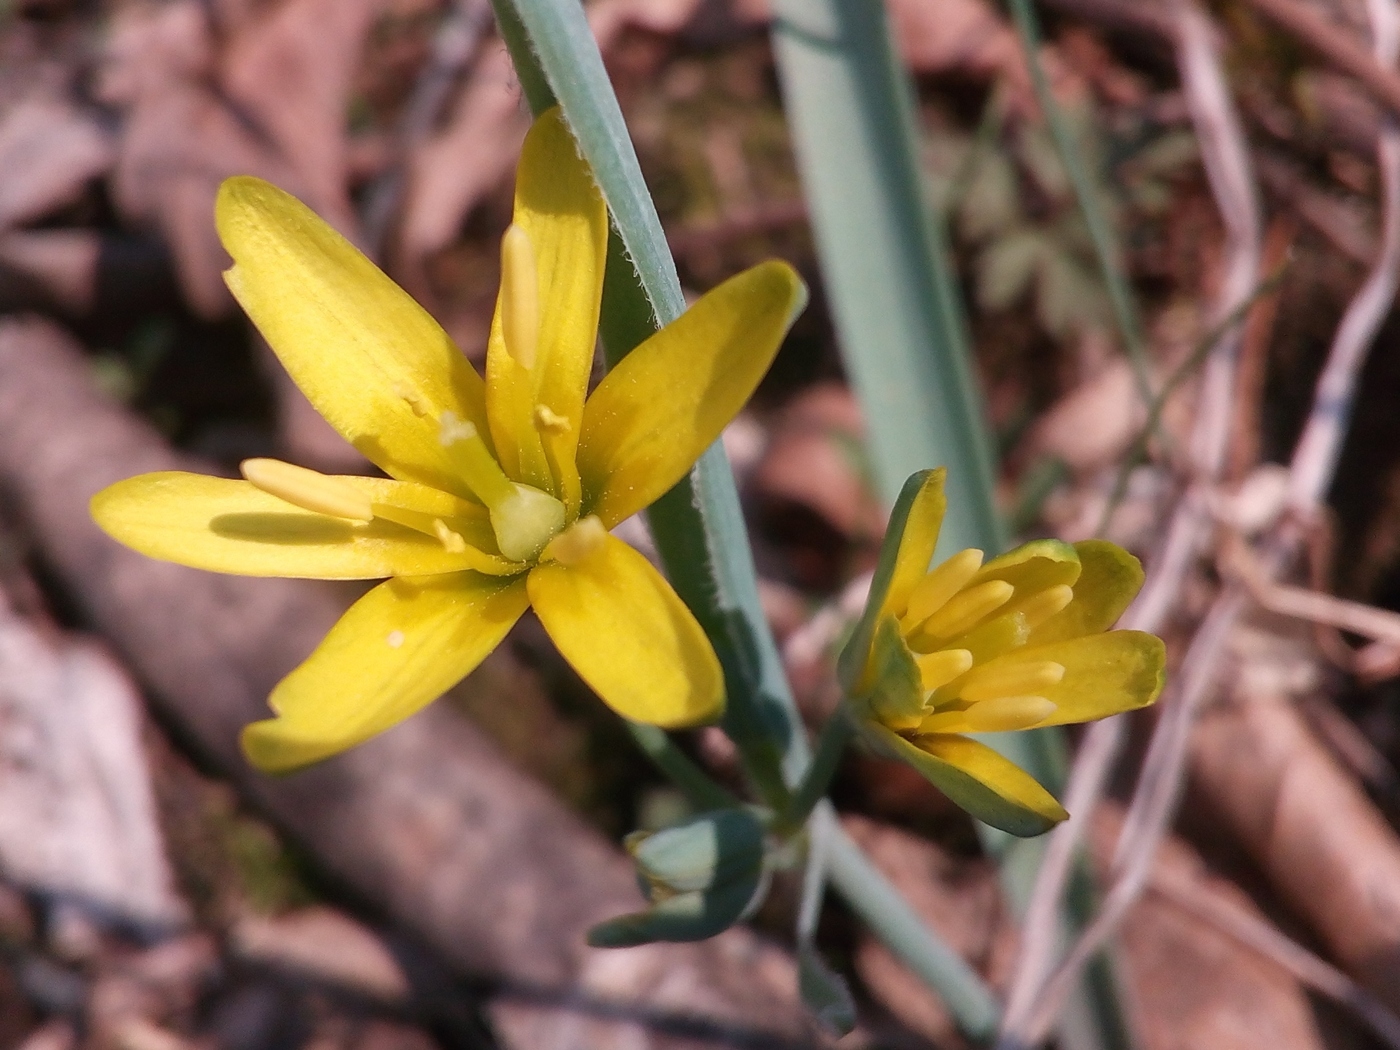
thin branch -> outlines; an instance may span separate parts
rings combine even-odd
[[[491,7],[485,0],[460,0],[451,5],[434,39],[431,53],[417,80],[394,135],[394,162],[368,187],[362,212],[364,242],[372,256],[382,255],[388,235],[400,209],[406,185],[406,161],[411,152],[433,132],[447,104],[452,88],[465,70],[492,20]]]
[[[1228,322],[1249,299],[1258,283],[1262,223],[1241,122],[1231,101],[1208,19],[1189,0],[1179,0],[1174,7],[1177,55],[1182,85],[1202,149],[1203,162],[1227,231],[1228,266],[1213,312],[1213,323]],[[1072,816],[1051,834],[1023,925],[1022,948],[1013,977],[998,1045],[1002,1050],[1031,1045],[1033,1022],[1047,1011],[1039,1007],[1055,961],[1058,910],[1084,830],[1124,744],[1126,721],[1121,715],[1096,723],[1087,733],[1067,783],[1065,801]],[[1177,505],[1142,592],[1123,618],[1122,627],[1158,631],[1173,609],[1210,525],[1206,494],[1222,468],[1229,439],[1229,420],[1241,322],[1225,327],[1206,364],[1201,401],[1191,448],[1196,478]]]
[[[1119,841],[1114,865],[1116,880],[1095,920],[1032,1005],[1017,1017],[1019,1041],[1008,1045],[1032,1045],[1045,1037],[1081,968],[1108,939],[1146,884],[1155,850],[1169,826],[1181,792],[1190,729],[1212,683],[1231,628],[1248,604],[1248,590],[1234,581],[1218,595],[1183,660],[1182,671],[1154,735]],[[1295,559],[1308,521],[1328,489],[1349,418],[1352,394],[1367,350],[1393,301],[1400,263],[1400,134],[1392,123],[1383,129],[1378,149],[1383,181],[1384,249],[1367,281],[1351,302],[1335,337],[1308,421],[1290,467],[1290,515],[1276,529],[1259,556],[1260,572],[1272,579]],[[1400,19],[1395,0],[1368,0],[1368,11],[1373,21],[1377,62],[1393,66],[1400,43]],[[1091,771],[1104,779],[1107,769]]]
[[[1051,91],[1040,56],[1040,31],[1031,0],[1008,0],[1025,55],[1036,97],[1048,125],[1086,225],[1117,325],[1132,367],[1140,395],[1145,405],[1153,402],[1153,388],[1141,326],[1134,297],[1114,230],[1101,204],[1099,190],[1083,162],[1083,151]]]
[[[1400,1019],[1382,1002],[1334,966],[1285,935],[1269,922],[1226,900],[1205,894],[1187,880],[1163,875],[1160,871],[1154,873],[1149,886],[1150,890],[1279,966],[1302,984],[1354,1013],[1389,1047],[1400,1050]]]
[[[1356,78],[1378,102],[1400,116],[1400,76],[1394,71],[1393,62],[1378,61],[1351,32],[1324,16],[1318,9],[1298,0],[1248,0],[1255,9],[1299,39],[1302,43],[1344,72]]]

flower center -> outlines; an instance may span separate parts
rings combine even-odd
[[[511,481],[504,473],[489,451],[474,424],[458,419],[451,411],[443,413],[440,422],[440,440],[455,467],[478,498],[486,505],[501,554],[512,561],[534,561],[551,540],[565,528],[567,513],[564,504],[549,494],[527,485]]]

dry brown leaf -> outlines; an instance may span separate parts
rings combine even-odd
[[[100,235],[90,230],[40,230],[0,234],[0,310],[43,309],[69,315],[85,315],[96,302],[99,260],[102,248]]]
[[[41,219],[75,200],[88,182],[104,174],[113,163],[114,153],[110,135],[89,115],[62,101],[51,99],[30,99],[11,108],[0,122],[0,192],[0,231]]]
[[[1238,943],[1233,937],[1161,896],[1150,894],[1136,904],[1122,927],[1120,959],[1129,988],[1129,1001],[1144,1050],[1322,1050],[1324,1045],[1308,1001],[1298,982],[1278,966]],[[1209,874],[1199,856],[1181,839],[1170,835],[1158,850],[1153,867],[1152,882],[1170,882],[1175,891],[1223,902],[1258,917],[1258,909],[1244,892],[1226,880]],[[1111,857],[1122,817],[1121,808],[1107,803],[1095,814],[1091,846],[1096,859],[1102,866]]]
[[[1279,895],[1306,921],[1345,969],[1394,1008],[1400,1004],[1400,840],[1362,790],[1312,734],[1283,689],[1260,671],[1240,675],[1242,684],[1232,702],[1209,711],[1196,729],[1192,751],[1192,779],[1243,849],[1260,865]]]
[[[208,26],[197,2],[179,0],[158,9],[130,8],[115,20],[98,79],[98,97],[125,111],[125,123],[111,189],[116,207],[129,221],[154,227],[165,239],[175,259],[181,288],[194,312],[209,319],[228,314],[234,305],[220,275],[231,262],[217,239],[212,220],[213,202],[219,183],[230,175],[244,173],[264,177],[294,192],[304,192],[292,167],[233,114],[207,85],[213,55]]]
[[[767,447],[747,482],[755,497],[764,501],[784,501],[801,506],[817,515],[848,540],[865,540],[879,535],[884,529],[883,513],[872,492],[861,460],[864,426],[860,406],[848,388],[838,383],[819,383],[801,392],[788,403],[772,430]]]
[[[0,594],[0,721],[6,746],[0,764],[0,862],[7,879],[34,892],[63,898],[83,907],[164,933],[188,920],[188,909],[175,892],[174,877],[166,857],[140,735],[144,703],[132,682],[106,651],[90,642],[78,642],[18,616]]]
[[[297,172],[308,204],[345,235],[356,240],[358,224],[348,196],[346,122],[352,80],[368,32],[387,0],[284,0],[260,10],[240,23],[219,60],[219,79],[225,91],[269,139]]]
[[[324,906],[311,906],[273,918],[249,915],[238,922],[230,933],[231,948],[238,958],[288,971],[325,983],[342,985],[386,1003],[405,1003],[410,995],[410,983],[388,945],[378,935],[340,911]]]
[[[520,100],[518,82],[507,52],[498,41],[491,41],[462,89],[452,117],[443,130],[417,148],[409,158],[408,185],[393,257],[404,286],[424,300],[430,295],[425,266],[428,257],[451,244],[472,209],[505,180],[513,169],[530,121]]]

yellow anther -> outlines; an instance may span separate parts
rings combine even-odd
[[[259,489],[304,510],[350,520],[368,522],[374,517],[371,499],[351,481],[341,477],[324,475],[312,470],[274,459],[256,458],[243,461],[240,466],[243,477]]]
[[[454,465],[473,492],[483,503],[492,508],[511,497],[514,491],[513,486],[491,454],[473,423],[461,420],[452,411],[445,411],[439,420],[439,439]]]
[[[956,732],[1003,732],[1025,729],[1040,723],[1055,712],[1057,705],[1042,696],[1026,695],[1002,697],[975,704],[962,711],[939,712],[924,719],[917,730],[921,733]]]
[[[1040,692],[1059,683],[1065,676],[1065,666],[1053,661],[1015,662],[999,667],[995,662],[974,672],[958,693],[963,701],[977,703],[1001,697],[1020,696]]]
[[[927,693],[940,688],[971,669],[973,662],[972,653],[964,649],[950,649],[916,657],[921,674],[922,687]]]
[[[452,553],[463,553],[467,548],[467,544],[462,536],[447,526],[443,520],[439,518],[433,521],[434,533],[445,549]]]
[[[538,283],[535,255],[529,236],[522,227],[512,224],[507,230],[502,241],[502,275],[500,291],[502,334],[506,348],[511,357],[526,369],[534,368],[540,321]]]
[[[598,517],[591,515],[582,519],[553,539],[545,550],[543,557],[547,560],[555,560],[567,566],[577,565],[602,547],[607,535],[607,531]]]
[[[1008,602],[1015,590],[1010,583],[993,580],[957,593],[917,629],[919,634],[934,639],[951,638],[964,633],[975,626],[985,617]]]
[[[393,387],[394,394],[407,403],[415,416],[423,419],[428,413],[428,406],[422,396],[411,388],[401,383],[396,383]]]
[[[967,584],[981,566],[983,559],[983,551],[975,549],[966,549],[953,556],[927,574],[912,590],[902,620],[909,627],[915,626],[943,607],[951,598]]]
[[[568,418],[556,413],[547,406],[541,404],[536,406],[534,410],[534,419],[537,429],[558,433],[566,433],[572,429]]]
[[[1074,597],[1071,586],[1062,584],[1051,587],[1033,596],[1020,605],[1019,610],[1025,617],[1028,628],[1033,629],[1068,606]]]

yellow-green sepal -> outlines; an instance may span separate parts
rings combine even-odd
[[[1007,611],[1015,609],[1023,602],[1051,587],[1062,585],[1075,586],[1083,571],[1076,547],[1062,541],[1053,539],[1040,539],[1023,544],[985,563],[968,584],[969,588],[994,580],[1010,583],[1016,590]]]
[[[588,932],[588,943],[595,947],[624,947],[657,941],[694,941],[712,937],[746,916],[761,901],[768,881],[765,866],[766,828],[760,816],[750,809],[731,808],[700,814],[675,826],[653,833],[635,833],[626,843],[637,864],[641,886],[651,902],[650,908],[601,923]]]
[[[838,659],[838,675],[848,695],[860,694],[869,689],[872,666],[871,652],[878,625],[884,617],[901,614],[910,592],[927,571],[935,550],[946,507],[944,467],[916,472],[907,479],[892,510],[863,614]]]
[[[1108,630],[1114,625],[1140,590],[1144,579],[1144,573],[1139,559],[1115,544],[1102,540],[1087,540],[1074,545],[1081,567],[1072,600],[1068,606],[1032,630],[1028,645],[1038,645],[1075,638]]]
[[[1069,816],[1062,806],[1029,774],[984,744],[964,736],[934,735],[908,739],[872,722],[862,724],[863,735],[881,752],[908,763],[975,819],[1019,837],[1032,837],[1042,834]]]
[[[920,669],[915,657],[900,635],[897,621],[892,617],[885,617],[878,625],[873,646],[871,664],[874,669],[873,681],[869,692],[863,699],[870,713],[876,720],[895,730],[911,729],[919,725],[925,714],[925,696]]]

